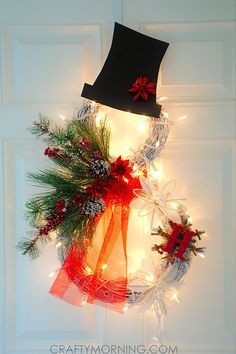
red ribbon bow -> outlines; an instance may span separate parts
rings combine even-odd
[[[144,76],[145,77],[139,76],[133,84],[132,82],[132,88],[129,89],[128,92],[135,93],[136,93],[134,97],[133,96],[133,101],[136,101],[140,96],[143,100],[147,101],[149,99],[150,95],[150,94],[155,95],[156,93],[156,83],[154,82],[150,82],[150,80],[148,77]]]
[[[115,174],[126,173],[126,178],[120,177],[111,181],[107,190],[104,190],[104,198],[106,205],[106,209],[104,213],[95,219],[94,231],[93,235],[89,235],[90,239],[89,244],[82,249],[75,243],[68,255],[50,291],[50,293],[76,306],[82,306],[85,302],[105,305],[118,312],[122,312],[126,303],[127,295],[127,265],[126,242],[129,217],[130,212],[129,203],[134,198],[133,189],[140,188],[139,178],[130,175],[126,160],[122,161],[119,157],[112,166]]]

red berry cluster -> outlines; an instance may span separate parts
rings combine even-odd
[[[46,225],[44,227],[40,228],[39,233],[41,235],[48,235],[49,231],[56,227],[58,225],[62,223],[64,219],[64,216],[61,214],[52,214],[48,219],[48,221]]]
[[[44,154],[45,155],[49,157],[56,157],[58,156],[58,152],[61,150],[58,148],[54,148],[52,149],[49,147],[45,149]]]
[[[56,203],[56,210],[60,213],[62,213],[66,211],[67,210],[66,206],[67,207],[65,200],[57,200]]]
[[[82,138],[78,143],[78,147],[82,150],[87,149],[91,147],[92,143],[89,139],[86,138]]]
[[[73,205],[82,206],[83,204],[83,199],[81,195],[82,194],[77,194],[76,196],[71,198],[71,203],[75,204]]]

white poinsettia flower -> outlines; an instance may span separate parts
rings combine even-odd
[[[133,191],[137,198],[136,198],[130,203],[130,207],[136,209],[140,209],[139,216],[145,216],[150,214],[154,217],[155,213],[161,220],[168,218],[168,213],[171,211],[175,211],[177,214],[180,209],[185,211],[185,207],[181,203],[182,199],[177,199],[171,197],[175,189],[175,181],[173,180],[160,187],[158,183],[151,176],[145,177],[140,175],[140,183],[143,189],[134,189]]]

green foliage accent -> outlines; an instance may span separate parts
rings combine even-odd
[[[94,219],[87,216],[82,212],[82,206],[74,204],[70,201],[78,194],[81,194],[84,204],[88,200],[89,196],[86,192],[86,187],[90,186],[96,179],[92,174],[90,170],[91,163],[95,158],[95,153],[100,152],[104,161],[110,162],[109,148],[110,140],[110,132],[107,126],[106,120],[102,120],[98,126],[96,123],[94,111],[86,119],[82,120],[74,119],[68,122],[65,127],[57,127],[45,116],[40,115],[38,120],[31,129],[31,133],[45,142],[49,145],[50,149],[59,149],[55,156],[48,157],[53,161],[55,167],[52,169],[47,169],[39,171],[35,173],[28,173],[28,178],[34,185],[48,189],[48,191],[38,195],[26,202],[26,216],[32,226],[36,227],[36,235],[31,238],[26,238],[19,242],[17,247],[23,254],[27,254],[33,259],[37,258],[40,254],[40,247],[51,241],[50,231],[48,235],[40,234],[39,230],[47,224],[50,216],[57,214],[56,203],[59,200],[64,200],[67,205],[66,211],[63,213],[64,219],[60,224],[50,230],[57,232],[57,237],[69,251],[75,241],[82,247],[84,239],[88,239],[92,237],[94,228]],[[89,139],[92,144],[88,148],[81,150],[78,143],[82,139]]]
[[[42,235],[39,237],[40,236],[36,236],[32,239],[28,238],[24,238],[20,241],[17,244],[17,250],[19,250],[24,255],[28,254],[31,259],[36,259],[40,254],[40,249],[38,243],[40,242],[42,246],[43,246],[52,241],[51,237],[48,235]]]
[[[23,256],[24,255],[28,254],[29,255],[31,259],[36,259],[40,254],[39,249],[34,241],[34,240],[29,239],[25,238],[23,239],[17,243],[17,250],[21,252],[22,252]]]
[[[39,138],[40,137],[43,135],[48,133],[50,128],[50,121],[47,116],[44,116],[40,114],[39,116],[39,120],[34,122],[33,125],[33,127],[29,128],[30,132],[34,135]]]

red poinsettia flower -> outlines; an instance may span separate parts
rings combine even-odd
[[[110,180],[101,180],[99,181],[94,181],[91,186],[87,187],[86,189],[86,193],[91,194],[98,197],[101,196],[105,197],[109,191],[110,188],[112,184],[112,181]]]
[[[123,160],[120,155],[116,160],[115,162],[111,163],[111,175],[112,175],[119,178],[120,177],[124,177],[128,179],[132,177],[131,176],[130,173],[132,172],[132,168],[129,165],[130,161],[128,160]]]
[[[66,208],[66,204],[65,200],[57,200],[56,203],[56,210],[61,213],[66,211],[67,210]]]
[[[132,82],[132,88],[129,89],[128,92],[135,93],[136,93],[134,97],[133,96],[133,101],[135,101],[139,98],[141,98],[146,101],[149,99],[150,95],[150,94],[155,95],[156,93],[156,83],[154,82],[150,82],[150,80],[148,77],[144,76],[145,77],[139,76],[133,84]]]

